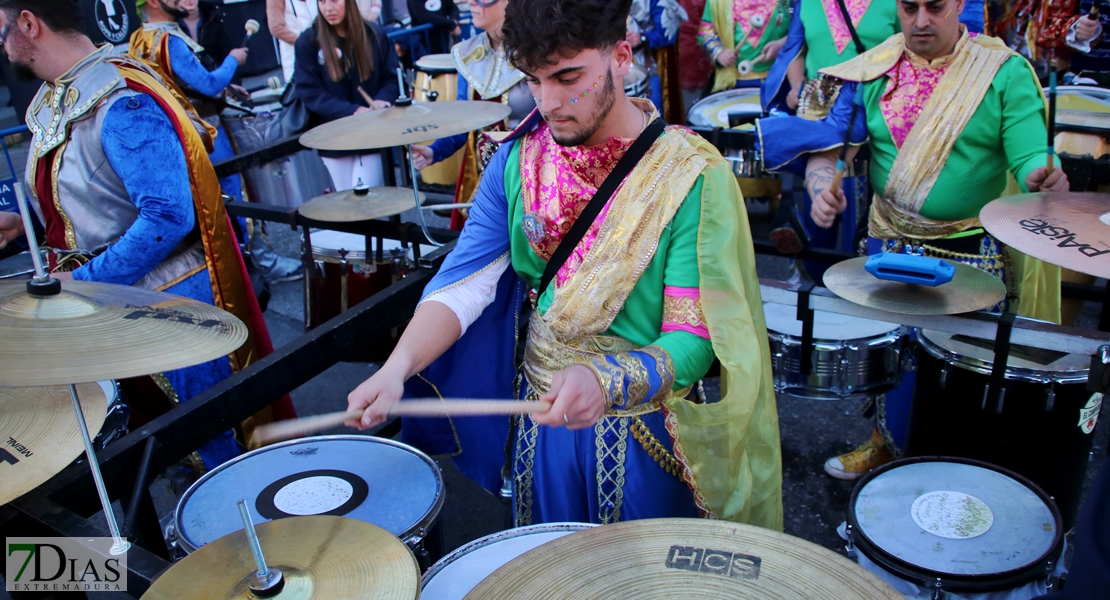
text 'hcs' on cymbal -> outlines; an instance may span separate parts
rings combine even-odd
[[[139,376],[195,365],[229,354],[239,348],[247,339],[247,327],[233,315],[214,306],[182,297],[135,287],[83,281],[63,281],[61,293],[51,296],[29,295],[24,281],[0,281],[0,387],[25,387],[90,382]]]
[[[768,529],[717,520],[672,518],[629,521],[575,532],[532,549],[499,568],[466,595],[466,600],[502,600],[526,598],[530,600],[599,599],[672,600],[676,598],[731,598],[788,600],[865,598],[876,600],[900,600],[904,597],[858,564],[816,544]]]
[[[255,526],[267,567],[280,569],[285,585],[275,597],[285,600],[330,599],[413,600],[419,596],[419,565],[408,547],[388,531],[364,521],[336,516],[298,516],[260,523]],[[156,579],[142,599],[168,599],[257,598],[248,587],[256,568],[246,533],[240,530],[206,544],[174,565]]]
[[[31,388],[0,388],[0,440],[5,444],[0,451],[0,506],[35,488],[65,468],[85,450],[68,385]],[[98,432],[105,421],[107,402],[103,388],[97,383],[77,385],[77,393],[89,431]]]
[[[823,274],[823,283],[831,291],[843,299],[865,306],[900,314],[923,315],[941,315],[973,312],[994,306],[1005,297],[1006,288],[1002,281],[985,271],[960,263],[952,263],[956,270],[951,282],[933,287],[879,279],[864,269],[868,257],[858,257],[834,264]]]
[[[338,151],[364,150],[400,146],[471,132],[505,119],[512,112],[508,105],[495,102],[477,101],[450,101],[392,107],[385,109],[367,111],[326,123],[310,130],[300,137],[301,144],[309,148]]]
[[[1034,258],[1069,269],[1097,277],[1110,278],[1110,194],[1088,192],[1046,193],[1042,192],[1004,197],[988,203],[980,212],[980,221],[985,229],[1002,242]]]

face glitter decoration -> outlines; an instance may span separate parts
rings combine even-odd
[[[599,76],[599,81],[594,83],[591,87],[582,92],[579,96],[571,99],[569,103],[574,104],[579,100],[585,98],[589,94],[591,90],[597,88],[600,82],[604,80],[604,75]]]

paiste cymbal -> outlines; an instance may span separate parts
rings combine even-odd
[[[413,600],[419,596],[419,567],[411,551],[388,531],[364,521],[334,516],[300,516],[259,523],[256,528],[267,566],[281,569],[286,584],[277,599],[337,598],[395,600]],[[241,529],[207,544],[177,563],[156,579],[142,599],[162,599],[257,598],[249,591],[248,584],[256,569],[246,535]]]
[[[899,600],[904,598],[886,584],[850,560],[804,540],[764,528],[716,520],[671,518],[630,521],[580,531],[543,544],[504,565],[476,586],[465,598],[487,600],[526,598],[531,600],[577,598],[609,599],[742,598],[806,599],[811,598],[858,598]]]
[[[1070,193],[1035,193],[1010,196],[989,202],[980,212],[980,220],[987,231],[1004,243],[1032,257],[1079,272],[1105,278],[1110,277],[1110,195],[1091,192]]]
[[[35,297],[28,294],[23,281],[0,281],[0,383],[0,387],[29,387],[126,378],[190,366],[229,354],[241,346],[247,338],[247,327],[234,316],[216,307],[186,298],[134,287],[83,281],[63,281],[61,293],[55,296]]]
[[[511,110],[508,105],[485,101],[451,101],[449,102],[415,103],[407,107],[393,107],[365,112],[336,120],[311,129],[300,137],[301,144],[310,148],[339,151],[362,150],[399,146],[466,133],[495,123],[507,117]]]
[[[35,488],[66,467],[85,450],[67,385],[32,388],[0,388],[0,481],[5,482],[0,488],[0,506]],[[88,429],[94,435],[102,426],[106,417],[107,401],[103,390],[97,382],[77,385],[77,393]]]
[[[1006,287],[1002,281],[986,272],[968,265],[952,262],[957,271],[950,282],[935,287],[880,280],[863,269],[868,257],[859,257],[837,263],[828,269],[823,276],[824,285],[838,296],[858,304],[895,313],[919,315],[944,315],[978,311],[995,305],[1006,296]]]
[[[309,219],[330,222],[354,222],[393,216],[415,207],[412,188],[378,187],[368,189],[365,193],[355,190],[336,192],[314,198],[302,205],[298,210],[301,215]],[[422,206],[427,198],[420,192],[419,197]]]

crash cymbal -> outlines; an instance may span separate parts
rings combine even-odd
[[[419,566],[408,547],[387,531],[364,521],[334,516],[298,516],[260,523],[255,526],[267,566],[279,568],[286,583],[277,598],[294,600],[313,598],[347,598],[413,600],[419,595]],[[256,569],[246,534],[241,529],[205,545],[177,563],[156,579],[142,599],[228,598],[256,598],[247,586]],[[234,499],[227,500],[234,507]]]
[[[298,209],[300,214],[309,219],[331,222],[355,222],[397,215],[415,207],[412,188],[378,187],[361,190],[351,190],[331,193],[311,199]],[[424,203],[426,199],[424,193],[419,193],[420,203]]]
[[[987,231],[1004,243],[1024,253],[1049,263],[1098,277],[1110,278],[1110,195],[1091,192],[1070,193],[1035,193],[1010,196],[989,202],[980,212],[980,220]]]
[[[668,518],[631,521],[579,531],[544,544],[505,564],[473,589],[465,598],[488,600],[516,598],[543,599],[584,598],[608,599],[625,598],[660,599],[682,598],[772,598],[777,599],[836,598],[901,599],[901,595],[855,563],[831,551],[801,539],[764,528],[716,520]]]
[[[76,383],[132,377],[195,365],[234,352],[247,338],[247,330],[244,324],[232,315],[211,305],[181,297],[134,287],[82,281],[63,281],[61,294],[37,298],[27,293],[24,281],[0,281],[0,383],[0,387],[24,387]]]
[[[509,105],[484,101],[453,101],[416,104],[406,107],[394,107],[360,113],[321,125],[310,130],[300,137],[301,144],[310,148],[339,151],[362,150],[399,146],[466,133],[500,121],[510,115]]]
[[[0,488],[0,506],[35,488],[66,467],[85,450],[78,426],[68,386],[51,386],[32,388],[0,388],[0,481],[5,482]],[[88,429],[93,435],[101,429],[106,416],[107,402],[104,391],[96,382],[77,385],[77,392]]]
[[[953,263],[957,271],[950,282],[934,287],[896,282],[878,279],[863,269],[868,257],[859,257],[837,263],[828,269],[823,276],[824,285],[838,296],[858,304],[895,313],[921,315],[942,315],[978,311],[995,305],[1004,298],[1006,291],[1005,283],[986,272],[964,264]]]

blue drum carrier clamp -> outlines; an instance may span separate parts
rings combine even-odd
[[[865,270],[879,279],[934,287],[951,281],[955,273],[955,266],[941,259],[916,255],[890,252],[871,256],[865,263]]]

